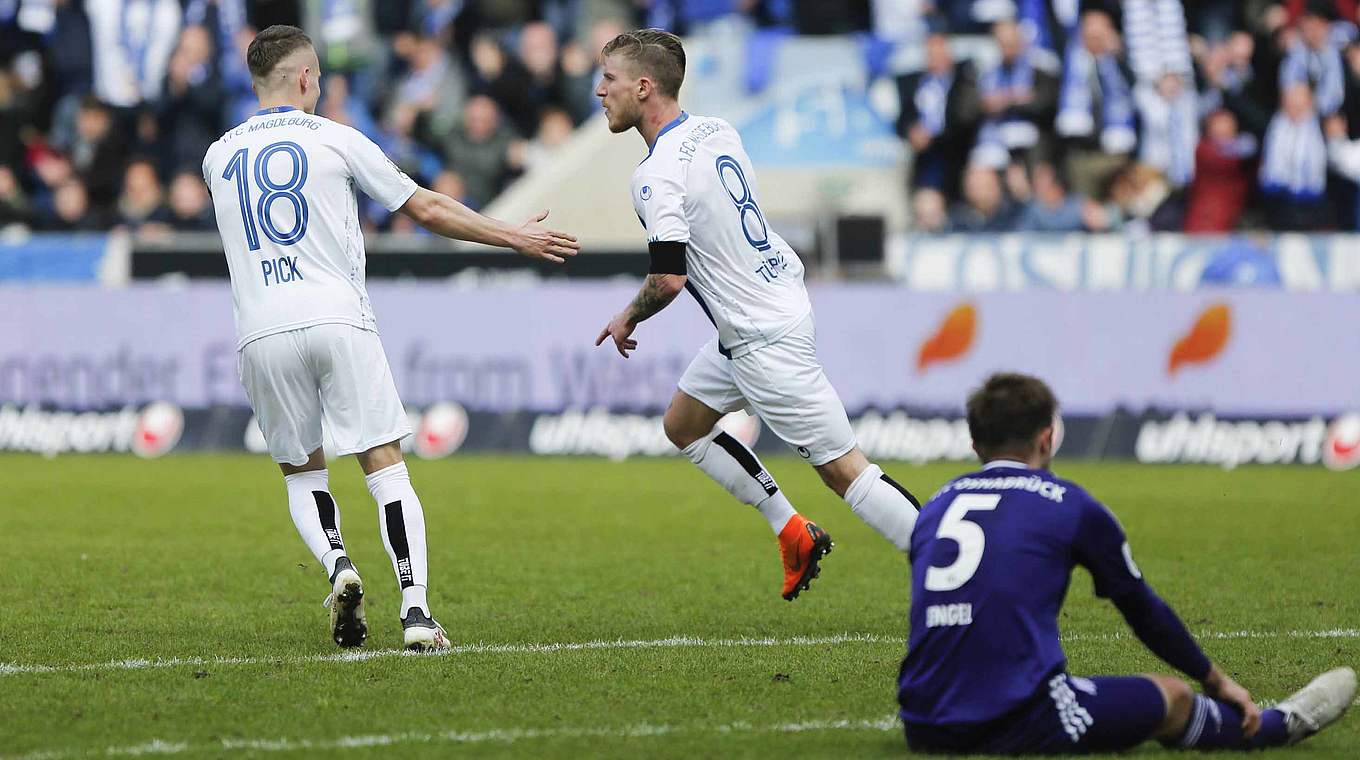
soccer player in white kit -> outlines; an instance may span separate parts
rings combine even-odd
[[[202,167],[210,189],[232,281],[240,376],[272,456],[284,474],[291,515],[301,537],[323,567],[333,587],[329,603],[333,639],[342,647],[361,646],[367,635],[362,582],[347,555],[340,531],[340,512],[329,490],[322,440],[322,418],[341,455],[356,454],[378,508],[380,531],[401,588],[401,617],[406,647],[419,650],[448,649],[447,634],[432,616],[427,599],[426,536],[422,506],[413,489],[398,442],[412,432],[378,336],[375,318],[365,287],[365,254],[355,189],[443,236],[511,248],[524,255],[560,263],[579,249],[574,237],[538,226],[547,212],[517,227],[479,215],[449,197],[417,186],[359,131],[315,115],[320,79],[319,61],[309,38],[295,26],[272,26],[259,33],[249,46],[247,60],[260,106],[258,113],[223,135],[207,150]]]
[[[621,34],[602,49],[603,76],[595,94],[602,99],[611,132],[620,133],[636,128],[648,145],[649,155],[634,171],[630,190],[636,211],[649,237],[650,273],[634,302],[611,320],[596,339],[596,346],[610,338],[625,359],[638,343],[631,336],[638,324],[664,309],[683,289],[689,291],[718,331],[685,371],[663,421],[666,434],[698,467],[740,501],[758,508],[778,537],[785,572],[782,596],[791,601],[819,574],[819,562],[833,544],[821,527],[800,516],[752,451],[716,426],[725,413],[748,408],[817,470],[826,484],[846,501],[854,513],[905,553],[920,503],[859,451],[847,416],[816,355],[813,317],[799,257],[768,225],[760,209],[754,173],[737,131],[723,119],[686,114],[676,101],[686,65],[681,40],[666,31],[650,29]]]

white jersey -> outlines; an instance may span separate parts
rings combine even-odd
[[[203,162],[204,177],[211,192],[231,277],[238,348],[265,335],[326,323],[341,323],[376,332],[376,321],[365,287],[365,250],[354,187],[394,212],[415,193],[418,185],[396,167],[373,142],[353,128],[289,107],[264,110],[222,136],[208,149]]]
[[[634,206],[651,242],[686,243],[687,288],[717,327],[720,351],[733,358],[774,342],[798,326],[812,309],[803,280],[804,268],[796,253],[769,226],[760,210],[754,173],[737,131],[723,119],[683,114],[661,130],[648,157],[633,171],[631,190]]]

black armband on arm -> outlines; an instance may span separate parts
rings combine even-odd
[[[682,242],[666,241],[651,241],[649,245],[650,261],[649,274],[687,275],[686,256],[687,244]]]

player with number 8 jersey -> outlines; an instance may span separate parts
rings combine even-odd
[[[429,611],[424,510],[410,483],[399,442],[412,432],[378,336],[376,318],[365,287],[365,253],[356,190],[442,236],[510,248],[529,257],[560,263],[579,249],[574,237],[538,226],[546,211],[516,227],[478,214],[452,199],[418,186],[359,131],[314,114],[319,95],[320,63],[309,38],[296,26],[272,26],[259,33],[247,49],[247,61],[261,110],[211,144],[203,160],[204,179],[210,189],[231,278],[241,379],[272,457],[283,471],[291,514],[297,530],[329,577],[332,638],[342,647],[361,646],[367,634],[362,582],[348,556],[340,531],[339,509],[330,493],[323,449],[323,420],[339,455],[356,454],[379,510],[379,527],[402,592],[401,616],[405,646],[423,650],[448,648],[448,637]]]
[[[722,119],[685,113],[677,101],[686,61],[680,39],[665,31],[649,29],[620,34],[602,50],[602,78],[596,93],[601,99],[612,132],[637,129],[648,145],[648,155],[635,170],[631,185],[633,205],[648,235],[651,264],[645,284],[633,302],[599,333],[596,346],[610,338],[624,358],[638,346],[632,335],[638,324],[664,309],[682,290],[688,290],[716,329],[716,336],[704,346],[685,372],[664,418],[665,434],[692,462],[740,501],[756,508],[777,535],[784,568],[783,598],[793,600],[818,576],[821,558],[833,547],[828,533],[799,514],[751,450],[717,425],[723,414],[748,408],[817,470],[825,483],[848,503],[855,514],[904,552],[919,508],[914,497],[864,456],[857,446],[847,414],[817,358],[812,308],[804,282],[804,268],[796,253],[771,228],[760,206],[754,171],[737,129]]]

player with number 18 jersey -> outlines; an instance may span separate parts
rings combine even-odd
[[[342,647],[362,646],[367,634],[363,583],[348,556],[340,531],[340,511],[329,489],[323,442],[323,421],[339,455],[356,454],[377,507],[382,536],[402,591],[401,618],[405,646],[423,651],[450,647],[444,629],[432,617],[427,598],[428,566],[423,506],[412,487],[399,442],[412,432],[378,335],[375,316],[365,286],[365,253],[356,190],[441,236],[512,248],[523,255],[560,263],[579,248],[572,236],[538,227],[546,212],[517,227],[477,214],[453,199],[418,186],[357,130],[314,114],[320,94],[320,63],[309,37],[299,28],[277,24],[258,33],[245,56],[261,109],[207,148],[202,167],[214,206],[232,283],[240,377],[271,455],[283,472],[293,524],[330,579],[331,638]]]
[[[205,179],[215,199],[215,209],[232,281],[238,348],[266,335],[326,323],[347,324],[363,330],[376,330],[376,320],[365,287],[365,249],[355,189],[395,212],[416,192],[417,184],[398,169],[371,140],[352,128],[290,106],[264,109],[226,133],[208,149],[203,163]]]

